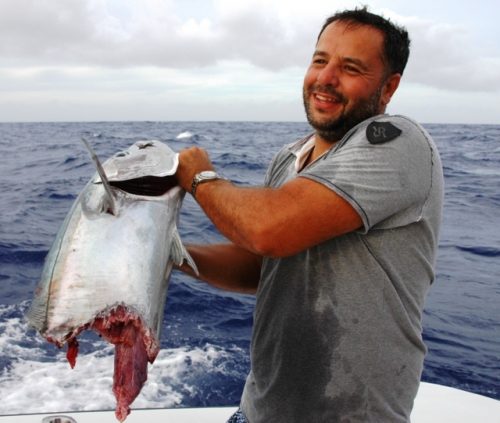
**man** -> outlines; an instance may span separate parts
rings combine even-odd
[[[442,172],[439,156],[430,137],[419,125],[407,118],[382,114],[399,84],[409,53],[408,32],[363,8],[339,13],[328,19],[319,36],[313,57],[304,79],[304,103],[309,123],[315,130],[314,134],[282,149],[271,163],[264,188],[240,188],[217,176],[206,152],[195,147],[181,151],[177,177],[181,186],[192,193],[209,218],[232,243],[208,246],[191,246],[189,250],[198,266],[201,278],[220,288],[257,294],[251,352],[251,370],[242,395],[241,410],[231,420],[254,423],[387,422],[408,422],[421,374],[426,349],[421,338],[421,318],[425,295],[433,279],[442,205]]]

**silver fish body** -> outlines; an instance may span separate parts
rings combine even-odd
[[[77,351],[76,336],[86,328],[95,329],[111,342],[130,347],[128,363],[119,363],[122,373],[126,373],[138,355],[136,348],[143,349],[149,362],[153,362],[159,350],[160,333],[169,275],[174,262],[180,264],[185,260],[195,266],[181,242],[177,230],[177,222],[184,192],[172,179],[178,163],[176,154],[166,145],[157,141],[138,142],[105,162],[98,174],[92,178],[75,201],[62,226],[47,257],[28,317],[30,324],[40,332],[43,337],[59,346],[69,342],[68,358],[73,366]],[[129,323],[135,327],[132,341],[127,341],[122,329]],[[121,421],[128,413],[128,403],[118,416]],[[117,357],[115,351],[115,394],[120,404],[116,389]],[[124,382],[139,385],[139,392],[143,382]],[[125,403],[134,401],[126,398]]]

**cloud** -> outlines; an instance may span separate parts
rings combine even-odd
[[[310,59],[318,31],[325,18],[339,9],[360,6],[358,1],[313,0],[303,1],[277,0],[189,0],[18,0],[0,2],[0,109],[3,120],[32,120],[148,118],[251,119],[303,119],[303,113],[300,95],[303,75]],[[394,102],[395,110],[419,117],[425,111],[433,110],[424,119],[457,120],[472,119],[493,122],[498,114],[497,95],[500,90],[500,57],[496,46],[477,48],[477,28],[452,24],[434,16],[430,20],[373,7],[371,11],[380,13],[407,27],[412,39],[412,50],[403,83]],[[136,104],[141,104],[139,117]],[[372,4],[388,2],[374,0]]]
[[[93,23],[88,13],[86,2],[81,0],[66,2],[59,0],[52,1],[48,0],[19,0],[15,2],[2,2],[0,9],[0,52],[2,56],[2,61],[8,60],[29,63],[34,63],[42,57],[54,60],[61,54],[66,57],[77,47],[86,43],[93,29]]]
[[[300,2],[254,0],[250,1],[214,0],[211,15],[200,18],[181,18],[174,0],[72,0],[18,0],[14,2],[2,2],[0,9],[0,66],[19,65],[129,67],[152,66],[181,69],[211,66],[224,61],[245,61],[258,67],[276,71],[292,67],[305,68],[313,48],[317,32],[325,17],[336,11],[338,4],[319,0]],[[412,50],[406,78],[411,81],[449,90],[489,91],[500,89],[500,57],[475,57],[470,35],[464,27],[405,16],[400,16],[389,10],[381,10],[385,15],[408,27],[413,41]],[[344,2],[341,7],[357,5]]]
[[[294,8],[283,1],[276,1],[268,5],[262,1],[215,1],[213,16],[199,19],[190,18],[181,19],[176,12],[174,2],[158,0],[131,0],[126,2],[87,0],[77,0],[69,2],[64,0],[19,0],[14,3],[2,3],[0,7],[0,51],[3,63],[86,64],[121,67],[150,65],[174,68],[211,65],[223,60],[246,60],[262,68],[279,69],[298,65],[302,67],[313,46],[315,34],[310,28],[318,29],[322,15],[308,16],[298,10],[296,15],[292,14]],[[312,20],[319,21],[313,26],[309,26]]]
[[[474,91],[490,92],[500,90],[500,57],[483,57],[474,53],[478,50],[473,44],[471,35],[466,27],[412,17],[399,16],[389,11],[385,13],[395,21],[407,27],[412,41],[410,58],[405,77],[408,81],[445,90]]]

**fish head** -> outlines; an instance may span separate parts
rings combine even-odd
[[[89,214],[101,214],[118,215],[121,206],[128,200],[135,201],[142,199],[153,201],[161,196],[165,201],[165,196],[171,199],[182,200],[184,192],[178,185],[175,175],[179,163],[178,155],[164,143],[156,140],[146,140],[137,142],[127,149],[119,152],[103,163],[101,172],[97,173],[89,183],[90,187],[82,193],[82,208]]]
[[[110,181],[122,181],[146,177],[156,177],[158,178],[175,175],[179,162],[178,155],[164,143],[157,140],[147,140],[143,141],[138,141],[126,150],[118,152],[103,164],[104,171]]]

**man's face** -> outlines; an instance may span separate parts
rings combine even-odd
[[[348,27],[345,23],[336,21],[325,28],[317,44],[311,63],[304,78],[303,97],[308,121],[316,130],[319,136],[331,143],[340,140],[346,132],[360,122],[367,118],[383,112],[387,102],[384,93],[385,68],[382,59],[383,35],[379,30],[365,25]]]

